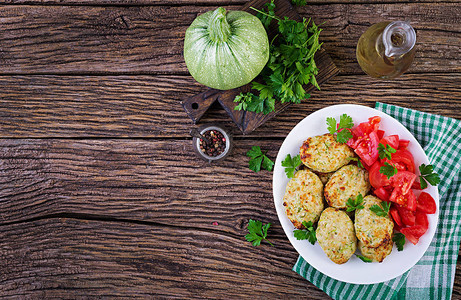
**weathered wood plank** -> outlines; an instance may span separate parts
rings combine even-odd
[[[243,239],[244,232],[238,235],[229,235],[219,232],[220,226],[211,225],[206,231],[189,228],[177,228],[114,222],[89,221],[63,218],[43,220],[0,227],[0,291],[3,297],[42,298],[157,297],[206,298],[286,298],[290,297],[316,299],[330,299],[327,295],[291,270],[298,255],[287,240],[279,223],[275,223],[268,233],[275,247],[264,244],[256,249]],[[453,291],[453,299],[458,299],[461,294],[460,268],[458,263]]]
[[[176,228],[113,222],[107,222],[66,219],[50,219],[0,227],[0,292],[3,297],[36,298],[92,298],[107,297],[112,298],[129,297],[148,298],[152,297],[207,298],[267,298],[304,297],[309,292],[309,299],[329,299],[324,293],[291,270],[298,255],[283,234],[281,227],[277,224],[271,231],[271,237],[276,247],[266,245],[255,248],[245,241],[242,233],[238,235],[227,235],[219,232],[219,226],[209,225],[209,230],[203,231],[185,228]]]
[[[1,224],[60,213],[80,213],[182,226],[206,228],[215,221],[221,223],[220,228],[230,233],[239,234],[245,221],[252,217],[277,220],[273,203],[271,181],[272,173],[267,171],[256,173],[248,169],[248,161],[245,154],[253,145],[259,145],[268,152],[268,157],[275,158],[282,141],[258,141],[236,140],[232,156],[216,165],[211,166],[199,159],[193,151],[191,140],[77,140],[37,139],[31,140],[8,139],[0,141],[0,220]]]
[[[0,76],[0,137],[171,137],[182,138],[187,137],[192,124],[179,103],[182,99],[190,97],[201,91],[203,87],[188,76]],[[344,76],[337,76],[322,86],[322,90],[313,92],[312,98],[301,104],[293,106],[255,131],[250,137],[260,136],[271,137],[284,137],[296,123],[312,112],[329,105],[344,103],[354,103],[373,106],[376,101],[380,101],[461,119],[461,74],[411,74],[394,81],[378,81],[364,75]],[[201,123],[218,122],[228,125],[238,137],[241,133],[223,110],[216,105],[202,118]]]
[[[20,6],[8,5],[0,7],[0,22],[2,29],[0,36],[0,73],[6,74],[43,73],[61,74],[66,73],[104,74],[111,73],[188,74],[182,55],[184,32],[197,15],[217,6],[156,6],[122,7],[54,6]],[[325,48],[344,73],[362,73],[355,60],[355,46],[359,36],[368,26],[381,20],[392,19],[402,19],[411,20],[417,31],[418,39],[416,61],[410,72],[457,72],[461,70],[461,62],[459,58],[461,39],[459,26],[461,11],[461,7],[455,3],[441,3],[436,5],[414,3],[416,4],[377,4],[355,5],[333,4],[314,4],[298,9],[302,16],[311,17],[318,23],[326,22],[321,38],[325,43]],[[225,6],[229,9],[239,9],[239,5]]]
[[[242,5],[249,1],[243,0],[165,0],[90,0],[1,0],[0,4],[7,5],[70,5],[101,6],[106,5],[129,6],[135,6],[166,5],[204,5],[208,4],[215,5]],[[460,0],[445,0],[441,1],[433,0],[373,0],[373,3],[412,3],[416,2],[439,3],[443,2],[448,3],[455,3]],[[342,0],[307,0],[308,5],[315,4],[333,4],[370,3],[370,0],[356,0],[352,1]]]

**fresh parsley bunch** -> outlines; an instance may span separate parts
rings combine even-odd
[[[305,19],[301,23],[287,17],[281,18],[275,16],[275,7],[274,0],[271,0],[262,11],[252,8],[258,12],[257,17],[259,17],[266,28],[269,26],[271,18],[277,20],[278,24],[278,33],[271,43],[269,60],[265,67],[261,73],[261,82],[252,81],[252,89],[259,91],[258,95],[253,93],[241,94],[236,97],[233,101],[239,103],[234,109],[267,113],[274,110],[274,101],[278,100],[284,103],[290,102],[295,103],[299,103],[310,96],[305,90],[303,86],[310,83],[320,90],[320,88],[314,76],[318,74],[318,69],[315,63],[314,56],[322,45],[319,41],[319,36],[321,31],[315,23]]]
[[[347,200],[346,207],[347,207],[346,211],[349,212],[360,209],[362,209],[364,208],[363,203],[363,197],[360,192],[356,197],[355,199],[350,198]]]

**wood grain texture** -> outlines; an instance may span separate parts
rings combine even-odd
[[[206,298],[221,299],[240,298],[301,298],[308,294],[310,299],[328,299],[323,292],[291,270],[297,258],[297,254],[284,236],[280,224],[271,230],[272,239],[276,247],[266,245],[255,248],[243,238],[243,231],[238,235],[223,234],[219,231],[220,225],[209,224],[209,230],[202,231],[191,228],[180,228],[123,223],[65,219],[49,219],[20,224],[0,227],[0,292],[2,297],[39,298],[126,298]]]
[[[132,220],[145,221],[188,227],[206,228],[215,220],[221,224],[221,230],[236,234],[241,232],[243,224],[251,217],[262,219],[276,219],[272,197],[271,172],[255,173],[248,169],[248,160],[244,154],[254,145],[255,141],[235,140],[233,154],[218,164],[211,166],[199,159],[193,151],[191,140],[66,140],[54,139],[14,140],[0,140],[0,207],[0,224],[18,221],[60,213],[79,213]],[[274,159],[282,140],[256,142],[264,149],[269,151],[267,155]]]
[[[181,99],[185,99],[202,91],[203,87],[188,76],[0,76],[0,137],[41,137],[104,137],[183,138],[188,136],[192,123],[179,103]],[[345,103],[353,103],[371,106],[377,101],[393,104],[461,119],[461,74],[410,74],[393,81],[378,81],[364,75],[338,76],[323,85],[321,91],[314,92],[311,98],[299,105],[295,105],[257,129],[250,137],[275,137],[282,138],[303,118],[314,111],[329,105]],[[233,133],[238,137],[241,133],[223,110],[216,106],[206,113],[199,124],[210,122],[220,122],[233,129]]]
[[[8,5],[0,7],[0,22],[2,29],[0,36],[0,73],[7,74],[42,73],[63,74],[139,73],[152,74],[188,74],[182,55],[184,32],[198,14],[217,7],[215,6],[149,6],[127,7],[49,6],[20,6]],[[311,17],[318,23],[326,22],[321,37],[326,50],[345,74],[357,74],[362,72],[355,60],[355,45],[359,37],[368,26],[381,20],[396,19],[409,19],[416,29],[418,39],[416,60],[409,72],[457,72],[461,70],[461,63],[459,59],[461,36],[459,27],[461,8],[457,3],[440,3],[436,5],[414,3],[416,4],[366,4],[362,5],[328,4],[314,4],[297,10],[302,16]],[[237,9],[241,6],[225,6],[229,9]]]
[[[207,5],[205,4],[218,5],[244,4],[248,1],[242,0],[167,0],[169,1],[161,0],[1,0],[0,4],[5,5],[73,5],[96,6],[112,5],[123,6],[140,6],[163,5],[167,3],[170,5]],[[342,0],[309,0],[307,5],[316,4],[353,4],[362,3],[367,4],[371,2],[375,3],[402,3],[404,4],[421,2],[432,3],[456,3],[460,0],[445,0],[441,1],[433,0],[372,0],[374,1],[366,0],[356,0],[352,1]]]

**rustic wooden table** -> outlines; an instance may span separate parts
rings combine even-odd
[[[245,154],[253,145],[261,145],[273,159],[285,136],[296,123],[315,110],[337,103],[356,103],[371,106],[380,101],[461,119],[461,5],[459,1],[355,0],[313,0],[309,6],[296,9],[302,16],[311,17],[318,23],[326,22],[321,37],[325,48],[342,72],[303,104],[292,107],[247,136],[241,135],[223,110],[215,105],[205,116],[202,122],[224,122],[234,129],[235,148],[232,156],[220,164],[209,166],[193,155],[189,133],[192,124],[178,102],[205,89],[189,76],[182,57],[183,38],[186,29],[197,15],[222,5],[229,9],[238,9],[246,0],[3,0],[0,12],[0,295],[19,298],[138,297],[286,298],[290,297],[329,298],[323,292],[290,270],[298,255],[286,238],[276,216],[272,196],[271,172],[254,173],[248,169]],[[416,59],[408,74],[395,81],[376,81],[364,75],[355,61],[355,45],[361,33],[374,22],[399,19],[410,20],[417,31],[418,39]],[[270,236],[275,246],[252,247],[244,238],[247,222],[251,218],[273,223]],[[458,263],[453,298],[461,298],[461,267]]]

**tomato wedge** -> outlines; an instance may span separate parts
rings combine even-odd
[[[375,132],[377,137],[378,137],[378,133],[376,133],[378,131],[381,118],[377,116],[376,116],[369,118],[369,120],[370,121],[361,123],[357,126],[352,129],[352,132],[353,138],[349,140],[346,144],[351,147],[351,148],[356,149],[362,141],[367,139],[369,135],[373,132]],[[378,142],[381,138],[377,138]],[[367,164],[371,166],[372,163]]]
[[[399,214],[403,224],[408,225],[406,226],[411,226],[415,224],[415,213],[400,205],[396,204],[394,204]]]
[[[403,225],[402,221],[398,212],[396,208],[395,207],[391,207],[389,212],[393,219],[396,224],[400,227],[404,226]]]
[[[421,193],[417,200],[417,207],[416,205],[417,210],[423,212],[427,214],[432,214],[436,212],[436,205],[435,201],[431,195],[425,192],[421,192]]]
[[[382,186],[373,191],[375,195],[382,200],[387,201],[389,201],[390,193]]]
[[[411,188],[414,189],[418,190],[422,190],[421,185],[419,181],[415,180],[412,185]]]
[[[400,231],[401,233],[405,235],[405,236],[409,241],[415,245],[418,243],[419,239],[414,235],[413,230],[409,227],[405,228],[402,228]]]
[[[398,150],[399,149],[401,149],[402,150],[407,148],[410,142],[409,140],[404,140],[400,139],[399,142]]]
[[[411,211],[415,211],[416,209],[417,202],[416,197],[411,189],[406,193],[408,194],[403,195],[399,189],[395,188],[392,192],[391,197],[390,195],[389,200],[403,206],[409,210]]]
[[[426,213],[425,213],[421,211],[416,211],[415,216],[415,225],[422,226],[422,229],[423,227],[425,231],[423,232],[426,232],[429,226],[428,219]]]
[[[382,164],[378,161],[377,161],[370,167],[369,172],[369,179],[370,183],[373,187],[377,189],[383,186],[386,186],[390,184],[390,180],[383,174],[379,172],[379,171],[382,166]]]
[[[394,192],[396,189],[398,194],[399,192],[402,196],[403,195],[407,194],[411,187],[417,176],[413,173],[408,171],[398,171],[396,175],[392,176],[390,180],[391,184],[394,188]],[[391,196],[391,202],[392,200],[392,194]]]
[[[399,136],[397,135],[389,135],[391,136],[387,136],[381,139],[379,143],[383,144],[383,146],[389,145],[393,148],[397,150],[399,147]]]
[[[378,138],[376,132],[372,131],[368,136],[368,137],[363,139],[354,151],[367,165],[371,166],[378,158]]]
[[[378,139],[380,139],[380,141],[383,137],[385,133],[385,131],[381,130],[377,130]]]
[[[397,164],[399,164],[405,167],[407,171],[414,173],[415,171],[415,167],[413,155],[407,150],[405,149],[402,150],[400,149],[395,152],[397,153],[392,154],[392,163]]]

